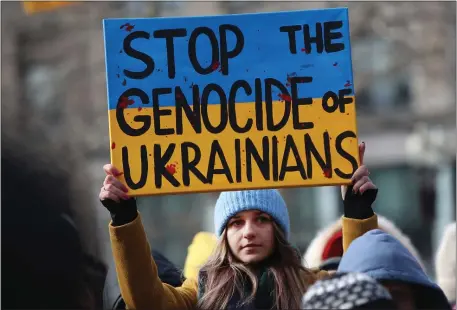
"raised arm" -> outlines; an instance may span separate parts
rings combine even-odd
[[[378,224],[377,217],[372,208],[372,205],[376,198],[378,190],[369,177],[369,173],[368,168],[363,164],[365,149],[365,144],[363,143],[359,145],[360,165],[352,177],[352,186],[342,186],[342,195],[344,202],[344,215],[342,219],[343,243],[344,252],[348,248],[352,241],[369,231],[378,228]]]
[[[182,286],[178,288],[162,283],[158,275],[157,267],[152,257],[150,247],[142,224],[141,217],[137,210],[135,199],[128,197],[126,188],[117,178],[121,173],[111,165],[105,165],[104,169],[107,175],[99,196],[102,203],[110,212],[112,220],[109,227],[112,249],[121,293],[128,309],[162,309],[167,310],[194,309],[197,302],[197,282],[192,279],[186,280]]]

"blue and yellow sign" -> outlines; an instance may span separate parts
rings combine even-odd
[[[246,189],[347,184],[358,165],[358,150],[348,14],[347,8],[303,11],[200,17],[127,19],[106,19],[104,25],[107,77],[111,162],[124,173],[121,179],[130,189],[130,195],[145,195]]]

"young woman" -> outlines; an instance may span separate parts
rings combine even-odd
[[[100,200],[111,213],[112,221],[109,227],[113,253],[122,295],[129,309],[300,309],[302,298],[308,287],[327,274],[325,271],[313,270],[302,267],[300,257],[288,241],[290,230],[289,217],[286,204],[277,190],[254,190],[223,192],[215,205],[215,230],[219,240],[214,252],[200,271],[198,279],[187,279],[180,288],[175,288],[160,281],[155,263],[150,254],[150,249],[134,199],[130,199],[127,194],[127,189],[117,178],[121,173],[111,165],[104,166],[107,175],[100,193]],[[377,228],[377,218],[371,207],[378,191],[368,176],[368,169],[362,164],[354,174],[352,187],[342,189],[344,200],[345,215],[343,219],[343,245],[346,249],[351,241],[369,230]],[[362,161],[365,148],[364,143],[360,147],[360,160]]]

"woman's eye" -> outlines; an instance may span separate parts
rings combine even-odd
[[[230,226],[233,226],[238,227],[242,225],[242,221],[240,220],[235,221],[231,222]]]
[[[260,216],[259,215],[258,220],[260,223],[265,223],[270,222],[270,219],[268,217],[264,216]]]

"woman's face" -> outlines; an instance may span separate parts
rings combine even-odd
[[[260,211],[251,210],[241,212],[232,217],[227,224],[227,237],[230,250],[237,259],[246,264],[258,263],[269,257],[272,253],[274,249],[274,229],[272,217],[267,214]]]

